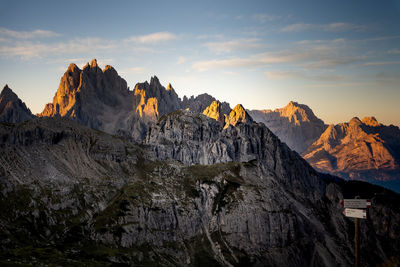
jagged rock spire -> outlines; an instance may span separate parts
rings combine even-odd
[[[235,106],[235,107],[230,113],[229,115],[227,124],[225,126],[226,129],[229,125],[235,126],[238,123],[250,123],[254,121],[253,118],[252,118],[241,104],[239,104]]]
[[[374,116],[370,116],[372,117],[365,117],[362,119],[362,123],[369,126],[376,127],[381,125]]]
[[[216,100],[214,100],[203,112],[203,114],[218,121],[221,125],[222,126],[224,126],[226,122],[226,116],[222,111],[222,105],[220,101]]]
[[[94,68],[98,67],[97,60],[96,59],[92,59],[91,64],[90,62],[90,67],[93,68]]]
[[[28,120],[34,117],[31,112],[26,106],[24,102],[11,90],[7,84],[6,84],[0,94],[0,121],[3,122],[13,123],[17,123]]]

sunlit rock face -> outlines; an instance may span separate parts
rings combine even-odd
[[[132,137],[136,140],[143,139],[150,124],[154,122],[162,115],[180,108],[181,105],[180,100],[170,84],[167,89],[161,85],[157,77],[152,77],[150,83],[138,83],[135,87],[134,91],[130,91],[125,80],[119,76],[116,70],[108,64],[102,71],[99,67],[95,58],[81,70],[75,64],[71,64],[61,79],[59,87],[53,99],[52,103],[46,105],[43,111],[39,116],[46,116],[51,117],[58,116],[71,118],[84,125],[110,133],[116,133]]]
[[[313,143],[303,154],[304,158],[313,166],[319,170],[336,174],[346,178],[384,181],[395,180],[399,180],[400,174],[399,164],[400,160],[400,128],[393,126],[385,126],[381,124],[373,117],[367,117],[362,120],[354,118],[347,123],[342,123],[335,125],[330,125],[321,136],[318,140]]]
[[[33,118],[34,117],[31,112],[16,94],[6,85],[5,85],[0,94],[0,122],[17,123],[25,121]]]
[[[239,104],[235,106],[235,107],[229,114],[225,128],[226,128],[230,125],[234,126],[239,123],[249,123],[253,122],[253,120],[251,116],[249,114],[244,108],[241,104]]]
[[[283,108],[273,110],[250,110],[248,111],[255,121],[264,123],[267,127],[292,149],[301,154],[303,152],[315,141],[317,140],[322,133],[327,127],[324,122],[315,116],[313,112],[308,106],[291,101]]]
[[[170,83],[167,88],[166,88],[161,85],[159,79],[155,76],[150,79],[150,85],[148,82],[136,84],[134,91],[134,106],[136,106],[136,111],[140,117],[144,117],[148,118],[153,121],[159,118],[160,116],[173,111],[181,108],[181,102],[178,96]]]
[[[222,105],[221,102],[217,101],[213,101],[203,112],[203,114],[217,121],[223,126],[225,125],[227,120],[227,116],[223,113],[222,109]]]

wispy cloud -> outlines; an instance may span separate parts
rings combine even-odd
[[[301,71],[266,71],[265,74],[268,79],[288,80],[289,79],[302,79],[318,81],[340,81],[344,80],[344,77],[342,76],[331,74],[325,75],[327,74],[311,75]]]
[[[224,36],[223,34],[211,34],[213,35],[205,34],[201,34],[203,35],[198,35],[196,38],[200,40],[209,39],[214,39],[221,40],[225,37]]]
[[[371,38],[364,39],[363,41],[384,41],[388,40],[399,39],[400,37],[400,35],[394,35],[390,36],[383,36]]]
[[[109,40],[101,38],[79,38],[63,41],[52,40],[51,42],[36,39],[42,37],[56,37],[60,34],[45,30],[25,31],[18,32],[3,28],[0,28],[0,56],[7,58],[15,57],[24,60],[28,60],[34,58],[40,58],[52,56],[65,56],[70,57],[82,53],[96,54],[102,51],[114,49],[120,51],[148,53],[155,52],[149,45],[155,45],[167,42],[179,38],[175,34],[168,32],[157,32],[146,35],[132,36],[128,38],[117,40]]]
[[[126,69],[120,71],[121,74],[139,74],[147,72],[147,69],[143,67],[134,67]]]
[[[86,53],[110,49],[115,47],[115,44],[98,38],[86,38],[84,39],[75,39],[67,42],[47,43],[40,43],[28,41],[21,42],[17,42],[12,45],[0,45],[0,56],[7,57],[18,57],[24,60],[52,55],[69,54],[73,55],[79,53]]]
[[[378,62],[367,62],[360,65],[361,66],[374,66],[391,65],[400,64],[400,61],[382,61]]]
[[[396,55],[396,54],[400,54],[400,49],[392,49],[386,52],[389,54]]]
[[[266,53],[255,54],[248,57],[237,57],[225,59],[216,59],[205,61],[200,61],[196,62],[191,66],[195,69],[199,71],[204,71],[212,69],[226,68],[239,67],[254,67],[272,64],[290,62],[299,60],[308,56],[304,53],[294,53],[286,51],[285,52],[273,53],[266,52]]]
[[[298,23],[285,26],[281,31],[284,32],[297,32],[311,30],[316,30],[330,32],[335,32],[356,31],[363,31],[368,29],[368,27],[362,25],[358,25],[350,23],[340,22],[334,22],[336,23],[324,24],[316,24]]]
[[[9,37],[17,39],[25,39],[44,38],[55,37],[60,36],[60,34],[47,30],[35,29],[37,30],[29,31],[16,31],[5,28],[0,28],[0,37]]]
[[[268,14],[254,14],[253,17],[253,19],[260,23],[262,23],[262,24],[269,21],[273,21],[281,18],[281,16],[274,15]]]
[[[239,50],[244,50],[261,47],[263,45],[262,44],[258,42],[261,40],[255,38],[251,39],[239,39],[227,41],[215,42],[209,42],[204,44],[209,50],[217,54],[228,53]]]
[[[128,39],[130,41],[138,42],[142,44],[156,44],[165,42],[177,39],[177,37],[175,34],[168,32],[158,32],[154,33],[145,35],[138,36],[134,36]]]
[[[178,65],[185,63],[187,60],[188,59],[182,56],[179,56],[177,62]]]
[[[312,69],[322,68],[331,69],[337,66],[350,65],[362,62],[366,60],[365,56],[350,52],[347,42],[343,39],[333,39],[335,40],[316,41],[304,41],[292,44],[289,49],[283,50],[252,54],[247,56],[239,57],[220,58],[196,62],[191,66],[198,71],[206,71],[211,69],[215,69],[245,67],[251,68],[276,64],[291,64],[301,68]]]

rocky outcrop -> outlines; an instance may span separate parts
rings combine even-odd
[[[203,114],[217,121],[223,126],[227,123],[227,116],[223,113],[222,108],[222,104],[218,101],[213,101],[203,112]]]
[[[118,129],[127,127],[123,120],[131,110],[131,97],[125,80],[121,78],[112,66],[106,66],[102,71],[97,64],[97,60],[93,59],[90,64],[86,64],[82,70],[78,68],[75,64],[71,64],[61,79],[59,87],[53,99],[53,103],[47,104],[40,116],[47,116],[51,117],[58,116],[71,118],[84,125],[111,133],[115,133]]]
[[[0,262],[41,265],[161,265],[196,266],[200,265],[227,266],[237,265],[256,266],[270,265],[293,266],[347,266],[353,263],[353,222],[342,215],[339,200],[353,191],[350,186],[355,186],[363,197],[371,198],[373,205],[369,211],[369,220],[360,222],[361,255],[362,265],[374,266],[388,260],[399,261],[399,218],[398,195],[367,184],[346,182],[320,175],[295,153],[282,143],[265,126],[253,123],[240,123],[223,130],[218,122],[203,115],[181,110],[160,118],[158,125],[160,145],[183,148],[191,152],[175,153],[172,158],[180,158],[183,154],[182,162],[170,159],[163,161],[154,157],[153,145],[138,146],[114,136],[90,129],[64,118],[39,118],[20,125],[0,125],[0,226]],[[221,162],[213,165],[195,165],[205,156],[196,158],[196,153],[210,153],[209,162]],[[215,143],[214,149],[202,152],[205,142]],[[231,160],[251,160],[237,163]],[[154,129],[148,136],[157,135]]]
[[[326,128],[326,126],[323,121],[316,117],[313,112],[308,106],[291,101],[288,105],[283,108],[273,110],[250,110],[248,111],[255,121],[264,123],[267,127],[292,149],[301,154],[315,141],[319,138],[322,133]]]
[[[33,118],[34,117],[31,112],[16,94],[7,86],[6,84],[0,94],[0,122],[17,123],[25,121]]]
[[[263,125],[252,122],[245,122],[224,128],[216,121],[201,114],[195,113],[188,111],[178,111],[169,114],[161,119],[154,125],[150,129],[146,139],[146,144],[150,145],[155,153],[155,157],[160,160],[174,159],[189,165],[198,164],[208,165],[217,163],[236,162],[247,162],[254,161],[258,162],[262,168],[271,169],[279,173],[277,177],[286,177],[281,181],[289,186],[293,186],[297,183],[302,183],[306,181],[302,177],[315,177],[306,179],[307,187],[315,189],[307,191],[315,192],[321,190],[314,187],[319,185],[319,179],[314,176],[314,171],[301,157],[291,151],[286,145],[282,144],[279,140],[268,128]],[[293,165],[289,168],[290,162],[294,162],[300,166]],[[300,194],[307,194],[307,192],[297,192]]]
[[[373,117],[364,117],[362,121],[363,124],[374,127],[379,126],[381,126],[381,124],[377,121],[375,117],[371,116]]]
[[[147,82],[136,84],[134,91],[130,91],[125,80],[119,76],[115,69],[108,65],[102,71],[99,67],[95,58],[81,70],[75,64],[71,64],[61,79],[59,87],[53,99],[53,103],[47,104],[44,110],[39,116],[54,117],[58,116],[71,118],[82,124],[108,133],[125,135],[139,141],[143,139],[146,134],[148,127],[158,119],[162,115],[180,108],[181,104],[180,100],[170,84],[167,89],[161,85],[157,77],[151,77],[150,84]]]
[[[381,124],[373,117],[366,117],[362,121],[357,118],[353,118],[347,123],[341,123],[337,125],[330,125],[317,141],[316,141],[304,152],[303,156],[312,166],[321,171],[332,173],[346,178],[355,179],[361,179],[371,181],[383,181],[398,180],[400,176],[400,131],[398,127],[392,126],[385,126]]]
[[[192,96],[188,98],[184,95],[182,102],[182,109],[188,109],[193,112],[198,113],[202,113],[207,107],[211,105],[213,101],[217,101],[217,99],[205,93],[201,94],[196,97]],[[228,116],[231,111],[231,109],[229,103],[225,102],[221,102],[221,105],[222,113]]]
[[[230,113],[228,118],[227,119],[227,124],[225,125],[225,129],[226,128],[230,125],[234,126],[239,123],[249,123],[253,122],[253,119],[252,118],[244,108],[241,104],[239,104],[235,106],[235,107]]]

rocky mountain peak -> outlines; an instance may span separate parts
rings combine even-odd
[[[225,125],[227,117],[222,111],[222,105],[220,101],[216,100],[214,100],[202,113],[208,117],[215,119],[217,121],[223,126]]]
[[[358,117],[354,117],[347,123],[342,123],[335,125],[330,125],[320,137],[303,153],[303,157],[315,168],[322,171],[331,173],[345,178],[358,179],[367,179],[382,181],[386,180],[388,181],[399,175],[399,162],[400,157],[399,150],[400,130],[396,128],[379,124],[374,117],[364,118],[362,122]]]
[[[92,59],[90,63],[90,67],[93,68],[97,68],[98,67],[97,60],[96,59]]]
[[[166,89],[168,91],[173,90],[173,88],[171,84],[172,83],[169,83]]]
[[[284,142],[292,149],[302,154],[313,142],[317,140],[327,127],[322,120],[316,117],[311,109],[306,105],[291,101],[285,106],[285,107],[273,110],[253,110],[249,111],[250,115],[258,122],[262,122]]]
[[[160,87],[162,86],[157,76],[152,76],[150,80],[150,86],[153,87]]]
[[[254,121],[253,118],[252,118],[241,104],[237,104],[234,109],[230,112],[228,119],[228,123],[225,126],[225,128],[231,125],[235,126],[238,123],[250,123]]]
[[[349,122],[350,125],[360,125],[362,124],[361,120],[357,117],[353,117]]]
[[[57,115],[69,117],[83,124],[93,128],[107,131],[109,124],[115,124],[115,118],[110,118],[119,113],[124,111],[129,104],[125,103],[129,99],[127,83],[118,74],[111,66],[105,68],[104,73],[99,67],[96,59],[93,59],[89,66],[89,62],[81,71],[75,64],[70,64],[67,70],[62,77],[58,88],[52,103],[47,104],[40,116],[48,116],[52,117]],[[120,110],[114,110],[117,105]]]
[[[106,65],[103,70],[103,72],[110,71],[115,71],[116,72],[114,68],[110,65]]]
[[[6,83],[0,94],[0,122],[17,123],[30,119],[34,117],[31,112],[26,106],[12,90]]]
[[[282,116],[286,117],[290,120],[289,121],[293,122],[297,125],[299,125],[303,122],[318,121],[320,121],[314,114],[312,110],[306,105],[302,104],[297,103],[299,102],[290,101],[284,108],[280,109],[276,109],[275,112],[279,112]]]
[[[68,67],[67,69],[67,73],[73,73],[82,71],[80,69],[75,63],[71,63]]]
[[[372,117],[365,117],[362,119],[362,123],[369,126],[376,127],[381,125],[374,116],[370,116]]]
[[[206,93],[199,95],[195,97],[193,95],[189,98],[186,96],[183,97],[182,104],[182,108],[191,110],[192,112],[201,113],[214,101],[216,100],[215,98],[210,95]],[[231,109],[229,103],[225,102],[221,102],[222,108],[222,113],[228,116],[231,111]]]
[[[170,83],[167,88],[162,86],[157,76],[152,76],[149,84],[146,80],[146,82],[136,84],[134,92],[135,98],[134,102],[136,107],[136,111],[140,114],[140,110],[147,110],[153,119],[157,119],[158,115],[163,115],[170,112],[177,110],[181,108],[181,101]],[[157,108],[159,110],[153,110],[153,108]],[[147,101],[151,98],[150,103]],[[148,108],[144,107],[148,106]],[[157,114],[157,116],[153,115]]]
[[[18,99],[18,96],[9,88],[7,84],[3,87],[3,88],[0,94],[0,99],[1,97],[2,101],[14,101]]]

